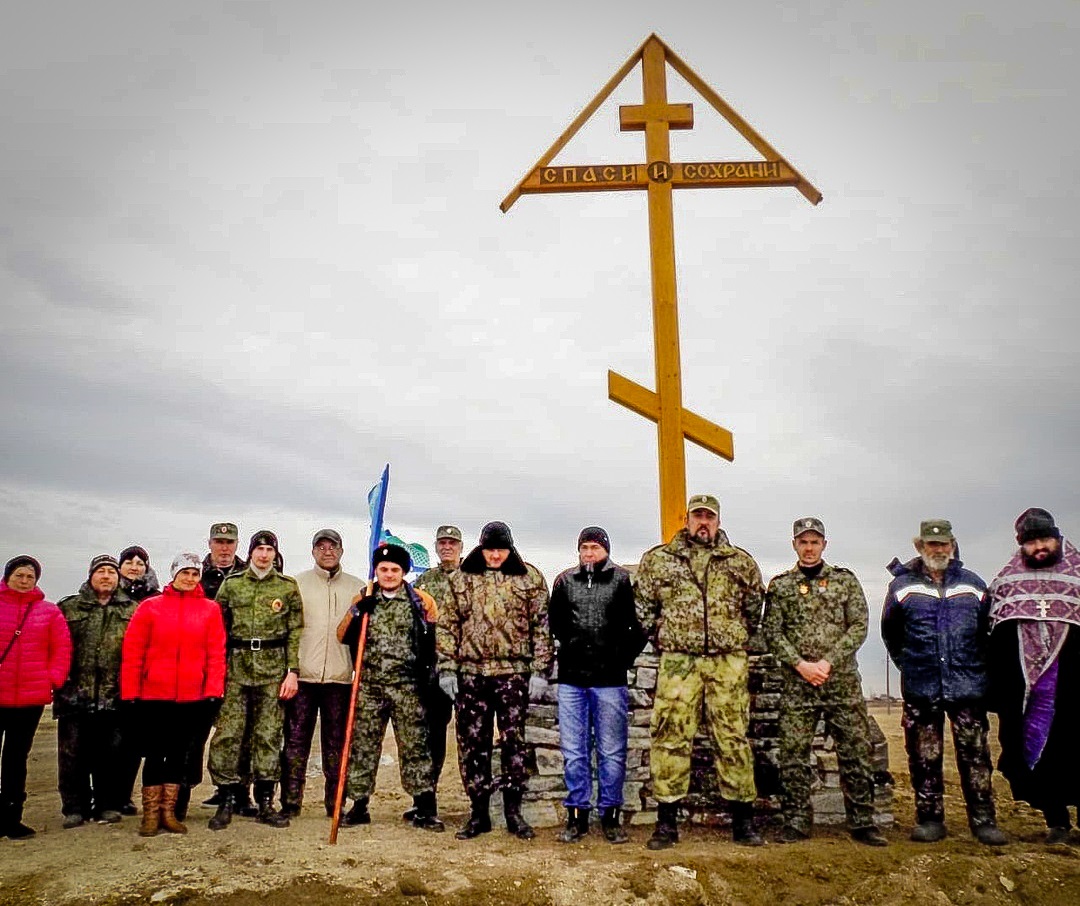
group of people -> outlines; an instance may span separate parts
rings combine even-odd
[[[22,820],[28,751],[47,703],[58,722],[58,773],[64,828],[136,814],[130,795],[142,759],[142,834],[185,833],[191,791],[201,780],[205,760],[216,788],[209,828],[222,831],[238,813],[280,828],[301,812],[314,729],[320,723],[325,814],[340,808],[338,779],[352,804],[340,819],[344,826],[367,824],[387,722],[394,724],[402,786],[414,801],[403,817],[421,830],[443,831],[436,804],[449,724],[455,715],[460,773],[471,811],[455,836],[463,841],[491,831],[491,797],[500,790],[507,831],[523,840],[536,835],[521,810],[528,777],[527,713],[557,669],[558,720],[567,792],[560,842],[573,843],[589,833],[594,803],[603,837],[615,844],[627,842],[623,801],[628,731],[627,672],[649,642],[660,656],[651,721],[650,771],[659,814],[647,847],[662,850],[678,842],[680,804],[689,792],[692,745],[703,715],[720,793],[730,806],[734,842],[761,846],[749,725],[749,651],[762,639],[783,673],[778,730],[783,843],[797,843],[811,834],[811,744],[819,718],[835,741],[850,832],[860,844],[888,845],[875,823],[868,719],[856,657],[869,629],[868,604],[856,575],[825,561],[826,526],[812,515],[793,522],[794,566],[765,584],[752,556],[729,541],[715,496],[695,494],[688,502],[685,525],[671,540],[644,553],[634,576],[612,560],[608,532],[592,525],[579,533],[576,565],[559,574],[549,590],[542,573],[522,558],[506,523],[490,522],[465,558],[461,529],[445,524],[435,532],[439,564],[410,584],[411,555],[395,543],[376,548],[369,582],[342,570],[343,540],[332,528],[312,538],[313,568],[287,577],[273,531],[252,534],[246,561],[237,556],[238,528],[228,521],[211,525],[208,554],[179,553],[162,590],[143,547],[93,558],[80,591],[53,605],[39,591],[40,563],[25,554],[7,561],[0,592],[0,836],[31,836]],[[1067,765],[1080,733],[1067,715],[1080,694],[1080,556],[1044,509],[1029,509],[1015,522],[1019,550],[989,586],[962,564],[950,522],[923,521],[910,562],[894,561],[881,621],[883,639],[902,676],[904,730],[916,805],[915,841],[934,842],[945,837],[942,759],[944,718],[950,718],[971,831],[985,845],[1007,842],[994,817],[987,711],[999,713],[1003,773],[1016,797],[1043,811],[1051,844],[1069,841],[1069,806],[1080,806],[1080,782]],[[499,730],[501,777],[491,775],[496,722]],[[357,673],[360,686],[349,725],[351,694]]]

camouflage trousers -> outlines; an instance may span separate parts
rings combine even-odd
[[[367,799],[373,794],[387,723],[391,721],[398,751],[400,780],[405,793],[414,796],[433,790],[432,769],[426,713],[417,685],[408,683],[388,683],[379,685],[362,684],[359,693],[347,777],[347,795],[354,799]]]
[[[660,802],[675,802],[685,797],[689,789],[692,747],[702,713],[714,748],[714,763],[721,795],[731,801],[750,802],[756,797],[752,754],[747,737],[749,718],[748,657],[744,651],[720,655],[700,656],[677,653],[663,653],[660,660],[651,726],[652,741],[650,760],[654,797]]]
[[[528,704],[528,674],[509,674],[494,676],[460,674],[459,693],[455,701],[460,772],[465,790],[471,800],[493,793],[491,765],[494,727],[497,718],[500,735],[501,767],[500,789],[524,793],[528,774],[525,727]]]
[[[280,686],[278,682],[256,685],[244,685],[227,681],[209,750],[208,767],[214,785],[237,784],[247,781],[242,772],[242,752],[246,739],[250,744],[251,772],[254,780],[277,781],[280,774],[280,756],[283,740],[284,706],[278,695]]]
[[[785,823],[807,834],[812,826],[811,798],[812,772],[810,761],[812,742],[819,717],[824,720],[826,734],[834,739],[839,768],[842,792],[849,826],[853,829],[873,826],[873,774],[869,741],[868,717],[859,675],[855,673],[834,673],[822,687],[813,687],[792,670],[786,672],[779,707],[778,736],[779,773],[781,785],[780,796]]]
[[[988,722],[984,706],[970,703],[933,703],[925,701],[905,701],[902,718],[912,786],[915,794],[916,818],[919,823],[944,821],[943,738],[945,715],[950,718],[957,763],[970,826],[974,828],[995,822],[995,812],[991,782],[992,765],[988,742]]]

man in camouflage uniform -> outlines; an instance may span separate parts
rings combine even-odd
[[[462,548],[462,534],[458,526],[444,525],[438,528],[436,534],[436,552],[439,558],[438,565],[427,570],[418,577],[414,584],[415,589],[427,592],[435,601],[440,611],[445,609],[451,596],[449,576],[460,567]],[[432,759],[433,785],[437,788],[445,759],[447,731],[453,715],[453,702],[439,686],[435,669],[423,692],[429,731],[429,745]],[[402,816],[406,820],[413,820],[415,811],[411,809]]]
[[[647,847],[661,850],[678,842],[677,817],[679,802],[689,790],[692,745],[703,707],[706,723],[714,745],[715,766],[721,793],[730,803],[735,843],[758,846],[764,842],[753,826],[753,802],[756,797],[752,755],[747,736],[749,718],[748,643],[760,620],[763,587],[758,566],[747,552],[732,545],[720,527],[718,499],[710,495],[694,495],[689,499],[686,525],[667,543],[650,549],[641,559],[635,582],[639,621],[661,654],[651,727],[651,770],[654,796],[659,804],[657,825]]]
[[[479,543],[450,577],[451,596],[440,616],[437,633],[439,682],[445,693],[455,701],[460,766],[463,784],[471,802],[471,815],[456,835],[458,839],[469,839],[491,830],[489,806],[492,788],[491,765],[494,723],[497,718],[501,737],[501,783],[507,831],[521,839],[532,839],[536,834],[520,813],[527,778],[525,724],[531,689],[539,693],[552,666],[553,651],[548,622],[548,591],[546,581],[536,568],[524,561],[515,549],[509,527],[500,521],[483,526]]]
[[[72,643],[72,665],[65,684],[54,692],[53,716],[58,722],[58,778],[65,828],[78,827],[94,814],[106,824],[121,821],[121,808],[126,800],[124,745],[125,728],[120,699],[120,669],[123,639],[137,603],[119,588],[119,563],[107,553],[91,559],[87,580],[76,594],[60,599],[58,606],[66,619]]]
[[[346,791],[355,803],[342,822],[347,826],[371,823],[368,804],[374,789],[387,724],[391,719],[398,750],[401,785],[414,801],[413,827],[440,832],[445,828],[438,816],[422,689],[429,682],[434,660],[436,605],[432,596],[415,590],[404,579],[411,567],[409,552],[399,545],[382,544],[371,557],[375,575],[374,587],[357,597],[337,628],[338,639],[352,649],[354,664],[365,613],[368,618]]]
[[[240,797],[245,795],[241,772],[241,747],[246,735],[250,739],[252,768],[259,821],[274,827],[288,827],[289,819],[272,809],[274,786],[280,775],[284,712],[283,703],[297,694],[299,647],[303,623],[303,605],[295,579],[280,574],[274,567],[278,546],[276,534],[266,530],[253,534],[249,546],[249,565],[243,573],[228,575],[216,596],[225,620],[228,653],[225,692],[209,754],[209,768],[213,782],[219,787],[221,801],[208,826],[215,831],[227,827]]]
[[[204,558],[200,582],[207,598],[214,599],[226,577],[235,573],[242,573],[247,567],[247,563],[236,554],[239,535],[237,525],[230,522],[219,522],[210,526],[208,544],[209,552]],[[257,813],[250,795],[251,776],[250,763],[250,744],[245,739],[241,752],[241,771],[245,795],[238,811],[248,817],[254,817]],[[178,813],[186,814],[187,802],[191,789],[202,782],[202,766],[204,758],[192,759],[192,765],[198,765],[198,773],[192,773],[182,787],[181,800],[178,804]],[[220,795],[216,792],[203,802],[204,806],[215,807],[220,805]],[[201,747],[207,745],[205,739]]]
[[[888,844],[873,823],[873,788],[868,718],[856,656],[868,633],[868,606],[859,581],[849,570],[827,564],[821,557],[827,545],[824,524],[815,517],[805,517],[794,522],[792,544],[799,560],[793,568],[772,578],[767,589],[763,631],[770,650],[781,666],[783,682],[779,708],[779,753],[782,809],[785,822],[778,839],[789,844],[808,838],[811,830],[811,746],[819,716],[824,718],[826,730],[835,740],[846,812],[853,839],[874,847]]]

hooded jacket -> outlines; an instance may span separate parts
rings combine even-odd
[[[37,587],[25,592],[16,591],[0,580],[0,655],[7,649],[7,654],[0,666],[0,707],[27,707],[47,705],[51,702],[53,692],[63,685],[70,667],[72,647],[66,622],[56,604],[46,601],[43,592]],[[16,638],[15,632],[22,623],[20,635]]]
[[[524,562],[515,549],[511,548],[507,559],[499,569],[487,569],[481,548],[477,547],[465,559],[459,569],[450,575],[451,594],[439,616],[437,639],[439,671],[495,676],[519,673],[550,674],[553,653],[548,621],[548,588],[542,574],[533,566]]]
[[[905,699],[950,703],[981,700],[988,691],[987,660],[989,624],[989,603],[986,584],[977,574],[963,568],[961,560],[951,559],[941,585],[936,585],[926,573],[921,558],[914,558],[905,564],[896,559],[887,567],[894,577],[888,588],[881,619],[882,638],[891,657],[901,673],[902,693]]]
[[[216,603],[207,599],[198,585],[192,592],[180,592],[170,583],[159,596],[148,598],[139,605],[131,619],[122,644],[121,695],[124,700],[141,699],[159,701],[189,702],[223,697],[225,671],[225,633],[221,610]]]
[[[117,587],[107,604],[100,604],[88,580],[80,588],[79,593],[64,598],[57,604],[67,622],[73,648],[72,666],[66,682],[54,695],[53,717],[116,710],[120,700],[120,671],[123,639],[137,604]]]

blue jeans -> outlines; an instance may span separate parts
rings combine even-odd
[[[568,793],[564,804],[569,808],[590,808],[592,788],[591,766],[594,743],[597,752],[599,785],[598,808],[621,807],[623,803],[623,788],[626,771],[628,724],[628,691],[625,686],[603,687],[579,687],[563,683],[558,686],[558,710],[561,748],[564,760],[564,772]]]

